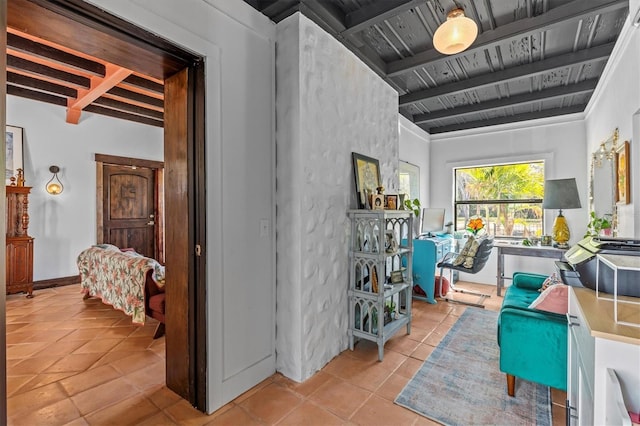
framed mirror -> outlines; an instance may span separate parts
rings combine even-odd
[[[419,166],[410,163],[402,160],[399,160],[399,194],[408,194],[410,199],[420,198],[420,171]]]
[[[616,197],[617,190],[616,183],[616,151],[618,147],[618,129],[616,128],[612,136],[602,142],[596,151],[592,153],[590,171],[589,202],[589,208],[590,212],[594,212],[597,217],[610,217],[613,225],[613,234],[616,235],[617,214]]]

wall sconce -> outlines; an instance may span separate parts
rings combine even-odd
[[[53,165],[48,169],[53,175],[46,185],[46,190],[49,194],[53,195],[57,195],[63,192],[64,187],[59,179],[58,173],[61,169],[57,166]]]

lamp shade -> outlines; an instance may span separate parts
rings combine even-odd
[[[543,209],[568,209],[581,208],[581,205],[575,178],[569,178],[567,179],[560,179],[546,180],[544,186],[544,190]]]
[[[457,8],[449,12],[446,21],[438,27],[433,37],[433,44],[435,49],[444,54],[449,55],[455,54],[466,50],[476,39],[478,32],[478,28],[476,23],[472,19],[465,17],[463,9]]]

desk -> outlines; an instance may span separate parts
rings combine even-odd
[[[496,247],[498,251],[497,272],[497,296],[501,296],[501,291],[504,286],[504,279],[512,279],[509,277],[504,277],[504,255],[527,256],[532,257],[562,259],[566,249],[561,249],[548,246],[524,246],[520,244],[498,243],[494,243],[494,247]]]

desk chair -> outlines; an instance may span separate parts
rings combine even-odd
[[[464,250],[459,253],[450,253],[437,265],[440,269],[439,290],[439,296],[445,300],[456,303],[460,303],[478,307],[484,308],[483,302],[487,298],[491,295],[475,291],[455,287],[451,278],[450,281],[450,288],[448,294],[443,294],[443,274],[445,268],[450,270],[450,277],[453,270],[471,274],[475,274],[482,270],[487,262],[493,247],[493,238],[484,238],[477,241],[477,251],[473,252],[473,255],[466,255],[472,253]],[[452,298],[450,294],[456,292],[475,295],[480,297],[477,302],[469,302]],[[465,248],[467,248],[468,242]]]

